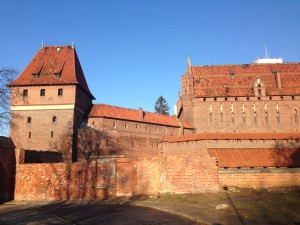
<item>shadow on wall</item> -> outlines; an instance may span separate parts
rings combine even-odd
[[[276,142],[275,147],[275,151],[273,155],[274,159],[275,166],[284,167],[292,167],[290,168],[300,167],[300,142],[292,139],[288,140],[279,142]]]
[[[0,144],[0,204],[14,199],[15,184],[16,168],[16,164],[15,153],[14,148],[8,147],[10,148],[3,148]],[[10,138],[9,141],[11,142]]]

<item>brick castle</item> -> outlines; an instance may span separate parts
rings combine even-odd
[[[102,104],[93,104],[94,97],[88,86],[73,44],[72,46],[43,46],[16,80],[10,83],[11,93],[12,126],[10,135],[16,154],[16,186],[15,197],[22,199],[41,199],[86,198],[125,195],[172,192],[177,193],[215,191],[227,186],[250,187],[300,186],[299,110],[300,94],[300,63],[282,63],[282,61],[270,61],[258,60],[252,64],[192,66],[189,57],[186,72],[181,78],[182,89],[176,105],[176,115],[170,116],[147,112],[142,109],[131,109]],[[84,183],[84,193],[73,183]],[[27,192],[21,189],[25,185],[32,191]],[[43,191],[47,183],[51,193]],[[55,191],[59,185],[64,187],[62,191]],[[53,177],[61,177],[56,181]]]

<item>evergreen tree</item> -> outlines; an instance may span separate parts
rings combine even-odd
[[[161,96],[160,96],[155,103],[154,109],[155,107],[155,112],[160,114],[169,115],[169,107],[167,101]]]

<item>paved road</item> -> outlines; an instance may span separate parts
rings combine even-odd
[[[169,224],[176,225],[196,225],[197,223],[168,213],[149,208],[132,206],[126,203],[117,202],[83,201],[62,201],[58,202],[51,202],[47,204],[43,203],[36,203],[8,204],[0,205],[0,225],[5,224],[11,225],[20,224],[40,225],[49,224],[89,224],[130,225],[165,225]]]

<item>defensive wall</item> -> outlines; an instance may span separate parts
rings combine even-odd
[[[11,140],[11,139],[4,137],[0,136],[0,203],[3,202],[11,200],[14,198],[14,194],[15,174],[15,153],[14,149],[15,147]]]
[[[16,177],[15,200],[43,200],[66,199],[82,199],[105,198],[119,196],[128,196],[144,194],[175,193],[189,193],[210,192],[219,190],[217,165],[215,159],[197,154],[196,152],[189,154],[184,154],[162,155],[153,157],[133,158],[118,156],[96,157],[89,163],[60,163],[20,164],[17,166]]]

